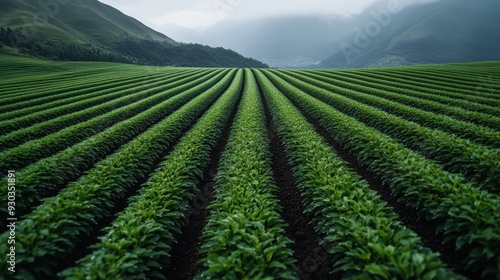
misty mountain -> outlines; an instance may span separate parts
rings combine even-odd
[[[350,31],[347,26],[336,24],[343,19],[336,16],[322,16],[313,15],[309,16],[291,16],[239,21],[229,19],[218,23],[203,32],[197,32],[173,25],[166,25],[160,28],[164,32],[171,35],[177,40],[188,42],[194,42],[216,46],[223,46],[234,50],[246,56],[253,57],[272,66],[283,67],[304,66],[319,62],[333,53],[338,41],[339,37],[346,36]]]
[[[0,25],[2,29],[0,35],[0,46],[16,48],[22,53],[46,58],[64,60],[86,60],[111,61],[155,65],[214,67],[266,67],[266,65],[253,59],[246,58],[233,51],[221,48],[213,48],[199,44],[189,44],[179,43],[164,35],[151,29],[135,19],[124,14],[112,7],[95,0],[48,1],[28,0],[0,0]]]
[[[309,59],[313,61],[320,60],[332,52],[331,47],[342,30],[337,28],[325,17],[300,17],[271,18],[263,20],[257,20],[250,22],[236,22],[219,26],[217,25],[203,33],[204,42],[216,43],[233,48],[254,57],[267,60],[273,59],[277,60],[298,57]],[[219,34],[233,34],[230,36],[219,36]]]
[[[198,32],[173,25],[161,27],[178,40],[227,47],[247,56],[254,57],[274,67],[290,68],[295,67],[311,67],[336,68],[433,63],[461,62],[500,59],[498,44],[500,40],[500,33],[497,29],[500,24],[500,2],[496,0],[480,0],[476,1],[458,0],[405,0],[380,0],[361,13],[347,16],[331,15],[288,16],[241,21],[228,19],[220,22],[203,32]],[[389,12],[389,6],[394,3],[400,8],[396,13]],[[390,18],[386,23],[384,15],[390,13]],[[357,47],[355,39],[360,41]]]
[[[388,8],[381,5],[382,1],[367,9],[363,14],[358,15],[357,22],[350,35],[344,38],[339,46],[339,50],[321,63],[317,67],[326,68],[364,67],[432,63],[441,63],[495,60],[500,59],[500,33],[497,29],[500,25],[500,2],[493,0],[470,1],[464,0],[443,0],[426,4],[409,6],[397,13],[390,13],[389,20],[384,20],[383,14],[387,15]]]
[[[363,25],[366,21],[371,20],[370,11],[385,8],[390,0],[382,0],[377,2],[363,13],[354,15],[320,14],[272,17],[249,20],[226,19],[203,31],[195,31],[171,24],[159,27],[164,33],[172,35],[174,39],[187,42],[195,42],[217,46],[223,46],[239,52],[246,56],[254,57],[274,67],[288,68],[293,67],[303,67],[319,63],[333,54],[339,52],[341,43],[349,38],[355,27]],[[406,6],[411,6],[415,0],[408,0],[400,2]]]

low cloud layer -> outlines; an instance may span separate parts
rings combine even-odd
[[[108,4],[146,23],[151,23],[157,26],[161,26],[167,24],[173,24],[192,29],[203,28],[207,28],[218,22],[226,19],[241,20],[255,19],[262,17],[268,17],[317,14],[339,14],[358,13],[378,0],[358,0],[354,1],[332,0],[318,0],[314,1],[294,0],[182,0],[169,0],[168,2],[159,0],[146,0],[142,1],[122,0],[101,0],[101,2]]]

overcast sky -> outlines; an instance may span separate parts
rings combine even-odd
[[[293,15],[318,14],[339,14],[358,13],[362,11],[377,0],[357,0],[353,1],[339,0],[227,0],[144,0],[140,1],[134,0],[99,0],[102,2],[112,6],[150,26],[152,25],[161,26],[168,23],[175,24],[192,29],[203,29],[211,26],[219,21],[229,18],[239,20],[252,19],[261,17]]]

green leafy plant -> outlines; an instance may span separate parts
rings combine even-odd
[[[91,278],[102,278],[106,279],[119,278],[122,274],[136,278],[161,279],[165,277],[160,273],[161,267],[165,265],[176,232],[180,232],[184,215],[204,168],[208,165],[210,153],[219,139],[232,111],[238,101],[242,87],[243,71],[239,70],[227,91],[220,98],[204,115],[160,165],[149,177],[148,181],[141,190],[139,195],[130,199],[128,207],[118,215],[113,224],[104,230],[106,234],[100,238],[100,242],[92,247],[93,253],[80,260],[77,266],[64,271],[61,276],[68,279]]]
[[[440,162],[446,170],[463,175],[478,187],[496,193],[500,193],[500,173],[500,150],[488,148],[471,142],[441,131],[424,127],[369,106],[303,82],[295,78],[286,76],[278,73],[278,75],[295,86],[307,91],[311,95],[332,106],[336,109],[398,140],[410,148],[425,155],[429,158]],[[336,90],[343,91],[343,89]]]
[[[291,250],[286,247],[291,241],[283,235],[285,224],[278,214],[279,208],[276,197],[272,193],[277,190],[272,176],[271,161],[263,107],[255,79],[251,71],[246,70],[245,77],[245,88],[242,101],[225,150],[220,163],[216,179],[216,189],[215,200],[209,206],[211,213],[203,233],[203,244],[200,250],[203,256],[202,263],[206,269],[196,277],[202,279],[296,279],[297,275],[291,270],[291,266],[294,262]]]
[[[394,211],[381,200],[375,191],[371,190],[366,182],[343,162],[300,113],[261,72],[257,72],[259,82],[265,93],[280,137],[293,167],[294,177],[303,194],[306,211],[314,215],[313,221],[315,228],[326,236],[323,241],[331,246],[330,254],[332,254],[334,267],[332,272],[346,279],[432,279],[461,278],[445,268],[437,254],[423,247],[417,235],[400,224]]]
[[[98,97],[87,99],[86,95],[77,97],[86,99],[78,102],[72,102],[71,98],[64,99],[56,103],[62,103],[47,109],[43,102],[42,105],[14,111],[11,113],[19,113],[23,115],[6,121],[0,122],[0,126],[7,124],[14,126],[17,130],[0,137],[0,151],[18,146],[28,141],[38,139],[67,127],[80,123],[141,100],[158,93],[162,91],[150,91],[149,89],[155,88],[161,90],[165,85],[180,79],[184,76],[172,75],[175,77],[169,77],[161,76],[148,81],[151,83],[145,86],[141,85],[143,81],[136,84],[131,84],[124,86],[111,87],[105,90],[99,90],[94,94]],[[0,116],[10,117],[14,114],[4,114]],[[183,77],[188,77],[192,72]]]
[[[401,200],[409,207],[417,209],[423,219],[440,222],[441,226],[438,230],[444,234],[446,243],[452,242],[456,245],[456,250],[467,254],[467,269],[474,272],[481,271],[484,276],[494,276],[500,262],[500,236],[498,230],[500,207],[498,196],[478,189],[458,175],[445,172],[441,166],[406,148],[402,144],[374,129],[364,125],[354,119],[335,110],[330,106],[301,91],[272,74],[268,74],[270,78],[295,105],[311,114],[332,136],[355,156],[362,165],[374,174],[384,183],[390,186],[395,195],[401,196]],[[493,235],[484,236],[480,233],[492,231]],[[485,253],[481,254],[476,253],[472,254],[472,250]],[[460,214],[456,213],[455,209],[461,209]]]
[[[175,81],[170,84],[148,90],[132,95],[132,99],[126,96],[120,99],[112,101],[111,107],[102,105],[106,111],[91,119],[65,128],[40,139],[35,139],[12,149],[0,153],[0,168],[11,168],[20,169],[37,160],[53,154],[65,148],[75,144],[88,137],[104,130],[116,123],[127,119],[157,104],[175,96],[199,84],[205,79],[201,73],[197,80],[192,80],[186,84],[190,77],[185,80]],[[56,123],[65,127],[66,123],[53,120],[49,122]],[[213,76],[217,73],[213,72],[208,74]],[[84,113],[82,118],[87,119]]]
[[[48,199],[31,213],[25,216],[16,229],[19,239],[16,243],[20,257],[16,259],[16,265],[22,273],[14,275],[20,279],[34,275],[40,276],[53,274],[52,268],[57,267],[58,261],[71,254],[75,247],[76,242],[90,233],[94,225],[103,218],[110,216],[118,200],[123,198],[128,190],[146,178],[155,161],[160,160],[161,154],[166,152],[176,138],[180,137],[183,129],[196,120],[201,113],[225,90],[233,78],[235,71],[226,70],[225,75],[217,84],[148,130],[96,165],[77,181],[70,184],[54,197]],[[3,233],[0,238],[4,242],[0,250],[6,250],[8,233]],[[1,258],[3,262],[0,267],[6,270],[6,255]]]
[[[392,92],[398,89],[394,87],[385,87],[383,80],[372,79],[368,81],[364,81],[365,75],[348,72],[341,75],[328,72],[328,76],[324,75],[320,75],[318,71],[311,72],[305,71],[290,71],[285,73],[301,80],[306,83],[320,87],[324,89],[349,98],[385,111],[386,112],[417,123],[423,126],[448,132],[477,143],[495,148],[500,148],[500,132],[490,128],[481,126],[465,121],[458,120],[449,116],[434,113],[406,105],[383,98],[385,92]],[[398,86],[405,86],[399,82]]]

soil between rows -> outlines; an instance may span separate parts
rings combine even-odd
[[[272,157],[272,162],[273,176],[278,188],[277,196],[281,207],[280,215],[287,224],[284,234],[294,242],[290,246],[294,253],[293,255],[297,262],[294,268],[301,279],[328,279],[332,268],[331,259],[326,247],[320,243],[324,236],[316,232],[311,221],[313,216],[305,214],[305,209],[301,193],[295,183],[291,166],[288,161],[285,149],[279,137],[278,137],[276,128],[271,116],[268,105],[262,93],[261,98],[264,106]]]
[[[164,268],[163,273],[167,279],[179,280],[192,279],[198,273],[202,271],[203,267],[198,263],[201,258],[200,253],[200,249],[202,241],[202,231],[206,224],[210,212],[208,208],[209,203],[213,200],[215,183],[215,177],[217,173],[219,163],[230,136],[232,125],[236,116],[242,97],[242,91],[240,97],[231,114],[228,122],[221,135],[217,144],[210,154],[210,161],[204,172],[203,177],[198,186],[185,217],[185,224],[181,229],[181,233],[175,234],[176,243],[172,244],[172,248],[170,252],[169,264]]]
[[[139,182],[132,187],[128,189],[124,197],[115,201],[116,204],[112,212],[112,214],[99,220],[87,237],[82,235],[81,241],[77,244],[75,249],[71,255],[60,261],[57,271],[60,272],[76,265],[78,260],[92,253],[92,250],[88,247],[99,242],[99,237],[102,236],[103,229],[111,225],[116,218],[116,214],[122,212],[129,204],[129,198],[138,195],[143,184],[147,182],[148,176],[140,178]],[[167,150],[161,154],[161,155],[149,168],[147,173],[148,175],[155,170],[168,154],[172,152],[175,146],[182,138],[194,125],[194,123],[184,129],[179,137],[175,139]]]
[[[441,259],[448,268],[459,274],[471,279],[481,279],[480,273],[474,274],[465,271],[465,254],[456,253],[452,245],[442,245],[444,237],[440,234],[436,234],[436,229],[439,225],[439,221],[435,221],[431,222],[419,217],[416,209],[407,206],[400,202],[401,196],[395,196],[389,186],[383,183],[373,174],[360,165],[356,157],[349,152],[328,133],[319,123],[316,119],[306,112],[299,109],[306,118],[315,128],[317,133],[319,133],[344,161],[348,163],[351,168],[365,180],[366,180],[371,188],[379,194],[381,199],[394,209],[395,213],[399,216],[399,220],[404,226],[413,231],[420,237],[423,245],[429,248],[434,252],[439,252]]]
[[[273,155],[273,170],[274,178],[279,188],[278,197],[283,208],[280,214],[288,225],[285,235],[295,242],[291,247],[294,252],[294,256],[298,261],[295,268],[301,279],[326,279],[331,269],[329,257],[324,246],[319,245],[322,237],[314,231],[311,221],[311,217],[304,214],[304,209],[300,192],[293,181],[292,172],[286,158],[286,152],[277,137],[271,144],[271,151]],[[169,279],[191,279],[203,269],[198,263],[200,257],[199,253],[202,231],[209,213],[207,207],[213,197],[214,185],[214,178],[216,174],[219,161],[230,135],[230,129],[237,111],[234,111],[219,143],[211,155],[211,161],[204,174],[204,178],[200,184],[200,188],[190,205],[191,207],[187,213],[189,223],[182,228],[182,233],[175,236],[176,241],[171,251],[170,263],[164,271],[164,275]],[[270,116],[265,103],[267,121],[270,122]],[[274,129],[270,127],[269,132],[271,136]]]
[[[99,242],[99,237],[102,236],[102,230],[110,225],[116,218],[116,214],[121,212],[129,205],[129,198],[138,195],[143,184],[147,182],[149,175],[163,162],[165,157],[172,152],[178,142],[179,143],[183,136],[191,130],[195,125],[197,121],[208,109],[198,113],[197,119],[183,129],[179,136],[172,143],[157,159],[149,168],[145,176],[139,179],[138,183],[128,189],[124,197],[116,200],[116,204],[112,211],[112,214],[99,220],[97,224],[93,228],[87,237],[86,235],[80,234],[81,240],[76,246],[71,255],[60,261],[56,270],[58,273],[76,265],[78,260],[92,253],[92,250],[88,247]]]

